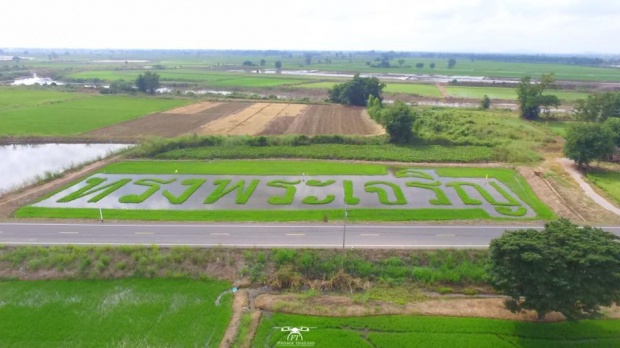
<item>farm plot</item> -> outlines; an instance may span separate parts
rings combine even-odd
[[[173,137],[188,133],[194,133],[203,125],[248,107],[251,103],[235,102],[229,103],[207,102],[202,102],[181,107],[160,113],[153,114],[139,119],[117,124],[87,133],[86,135],[108,137],[133,137],[150,136]]]
[[[368,116],[363,108],[347,107],[336,105],[313,105],[269,103],[255,103],[236,113],[217,119],[202,126],[199,133],[206,135],[262,135],[295,134],[313,135],[326,134],[376,135],[385,133],[383,129]]]
[[[113,165],[70,187],[64,189],[18,212],[19,217],[38,216],[75,217],[80,214],[106,209],[106,216],[121,218],[129,216],[140,218],[202,220],[206,219],[235,220],[312,220],[328,215],[339,216],[344,208],[352,209],[351,218],[359,220],[389,220],[486,219],[521,219],[546,218],[554,216],[533,194],[525,182],[513,171],[506,169],[461,169],[456,172],[447,168],[428,169],[398,168],[329,162],[242,161],[238,164],[231,162],[188,162],[178,165],[173,162],[139,162]]]

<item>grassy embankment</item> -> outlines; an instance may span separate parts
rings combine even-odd
[[[169,109],[190,103],[190,100],[141,97],[88,94],[72,92],[58,92],[46,90],[11,88],[3,88],[0,94],[0,119],[2,123],[0,130],[0,136],[75,135],[136,118],[152,113]]]
[[[290,162],[276,161],[233,161],[199,162],[159,162],[140,161],[136,162],[114,164],[100,170],[109,174],[177,174],[181,173],[202,174],[285,175],[298,175],[303,172],[313,175],[380,175],[387,172],[387,166],[350,163],[294,161]],[[210,211],[194,210],[140,210],[104,209],[104,215],[109,219],[204,221],[305,221],[340,220],[344,217],[340,209],[308,210],[271,210],[267,213],[259,210],[245,210],[241,207],[237,210]],[[483,209],[473,206],[467,209],[420,208],[416,209],[352,209],[348,217],[349,221],[402,221],[427,220],[506,219],[490,217]],[[495,178],[510,188],[515,194],[535,211],[538,219],[551,219],[555,216],[552,211],[539,201],[525,180],[514,171],[509,169],[493,168],[478,169],[474,168],[436,168],[439,176],[471,178]],[[16,216],[25,218],[40,217],[63,218],[98,218],[99,211],[95,208],[47,208],[26,206],[16,212]]]
[[[35,281],[0,281],[0,297],[2,301],[0,308],[0,341],[2,346],[13,347],[74,347],[107,346],[113,347],[217,346],[221,340],[232,315],[231,295],[224,295],[219,306],[214,305],[217,296],[231,287],[229,283],[210,280],[170,279],[124,279],[120,280],[57,280]]]
[[[620,345],[620,326],[618,320],[591,320],[578,323],[565,322],[557,323],[530,323],[478,318],[460,318],[417,316],[397,316],[351,317],[340,318],[305,316],[275,313],[263,316],[255,337],[252,343],[253,347],[275,346],[278,341],[287,341],[287,332],[282,332],[279,327],[310,327],[309,331],[303,333],[304,342],[315,342],[316,346],[325,347],[340,347],[344,346],[388,348],[413,346],[418,347],[470,347],[474,348],[526,347],[557,348],[574,347],[610,347]]]
[[[615,201],[616,205],[620,205],[620,172],[598,171],[591,171],[587,173],[587,178],[598,187],[606,193],[608,197],[612,198],[613,201]]]

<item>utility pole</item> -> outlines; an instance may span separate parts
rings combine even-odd
[[[346,223],[348,215],[348,210],[345,206],[344,214],[343,231],[343,237],[342,248],[344,251],[345,247],[345,243],[346,229]]]

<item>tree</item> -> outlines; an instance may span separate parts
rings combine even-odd
[[[455,59],[454,58],[450,58],[448,61],[448,67],[449,69],[453,68],[456,64],[457,63]]]
[[[260,66],[265,66],[266,64],[266,60],[265,59],[261,59],[260,62]]]
[[[432,69],[434,69],[436,65],[435,64],[433,61],[432,63],[430,63],[429,67]]]
[[[243,62],[242,65],[245,66],[252,66],[256,65],[252,62],[253,61],[247,60]]]
[[[614,137],[614,143],[616,147],[620,147],[620,117],[614,117],[612,118],[608,118],[603,124],[603,126],[609,129],[613,135]]]
[[[403,66],[405,62],[405,60],[403,59],[398,59],[398,62],[399,66]]]
[[[586,123],[572,126],[567,132],[566,137],[566,141],[564,147],[564,153],[566,157],[575,161],[579,167],[584,167],[589,165],[589,163],[595,160],[604,160],[610,157],[615,152],[615,145],[614,143],[615,137],[611,129],[598,123]]]
[[[539,83],[532,83],[530,75],[522,77],[517,87],[517,93],[520,106],[520,111],[521,117],[530,120],[538,119],[542,108],[547,114],[550,106],[557,107],[561,104],[556,95],[543,95],[544,91],[555,81],[553,74],[542,74]]]
[[[329,99],[331,102],[350,105],[365,106],[368,99],[371,95],[382,100],[381,93],[386,84],[381,83],[376,77],[368,78],[362,78],[356,73],[352,80],[341,84],[334,85],[328,92]]]
[[[547,223],[542,231],[531,229],[508,231],[498,238],[492,241],[489,250],[489,273],[491,285],[511,298],[505,302],[506,308],[515,313],[525,310],[533,310],[537,312],[539,320],[543,320],[547,313],[554,311],[560,312],[571,320],[597,316],[601,306],[608,306],[620,299],[620,238],[599,228],[587,226],[581,228],[564,218],[554,222]]]
[[[480,104],[482,109],[486,110],[490,108],[491,102],[490,98],[485,94],[482,99]]]
[[[577,100],[575,107],[575,112],[576,116],[579,120],[586,121],[602,122],[611,117],[620,118],[620,92],[606,92],[606,93],[590,95],[585,99]]]
[[[414,66],[416,66],[416,68],[420,69],[424,67],[424,63],[418,63]]]
[[[143,74],[139,75],[135,82],[135,84],[139,91],[145,93],[154,94],[156,89],[158,89],[160,85],[159,81],[160,77],[158,74],[150,71],[148,71]]]
[[[413,130],[413,126],[417,118],[417,114],[414,113],[410,107],[401,101],[398,101],[390,106],[383,109],[381,118],[383,122],[383,125],[390,138],[390,142],[402,144],[408,143],[414,138]]]
[[[282,63],[281,61],[277,61],[274,63],[274,67],[279,70],[282,68]]]
[[[310,65],[312,61],[312,56],[314,56],[310,53],[305,53],[304,56],[304,60],[306,64],[306,65]]]

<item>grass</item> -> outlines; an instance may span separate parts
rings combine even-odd
[[[321,161],[281,161],[275,160],[269,161],[233,160],[219,160],[217,161],[131,161],[114,163],[103,168],[98,172],[109,174],[189,174],[212,175],[232,174],[239,175],[300,175],[304,172],[308,175],[383,175],[387,174],[386,166],[382,165]]]
[[[450,162],[469,163],[493,161],[495,157],[495,152],[492,148],[484,146],[442,146],[438,145],[420,146],[401,146],[389,144],[378,145],[315,144],[317,145],[293,146],[267,146],[263,147],[249,146],[207,147],[179,149],[156,155],[157,159],[177,160],[182,159],[186,160],[239,159],[303,158],[310,159],[357,160],[374,161],[419,162]]]
[[[219,308],[213,304],[219,294],[230,287],[228,283],[217,281],[203,281],[183,279],[123,279],[119,280],[84,280],[8,281],[0,282],[0,297],[2,301],[0,308],[0,317],[7,319],[0,322],[0,334],[3,346],[26,347],[61,347],[118,346],[133,347],[162,346],[217,346],[221,340],[232,315],[231,296],[226,296]]]
[[[322,221],[326,218],[331,221],[343,221],[343,210],[338,209],[316,210],[272,210],[267,213],[263,210],[220,210],[216,211],[190,210],[177,211],[167,210],[129,210],[103,209],[104,219],[156,221],[249,221],[262,222],[277,221],[281,222],[302,221]],[[482,209],[416,209],[406,210],[400,209],[396,210],[380,209],[350,209],[347,219],[352,222],[357,221],[425,221],[434,220],[438,221],[484,219],[489,220],[504,221],[509,219],[491,217]],[[21,208],[15,213],[15,217],[24,218],[54,218],[99,219],[99,209],[89,208],[47,208],[26,206]]]
[[[610,197],[615,201],[616,205],[620,205],[620,172],[615,172],[591,171],[587,173],[587,178],[598,187],[601,189]]]
[[[384,93],[393,94],[408,94],[427,97],[443,98],[440,90],[436,86],[428,84],[395,83],[386,83],[386,86],[383,90]],[[314,89],[329,89],[340,82],[323,81],[325,82],[312,82],[300,84],[295,86],[296,87]]]
[[[263,315],[255,337],[252,343],[252,347],[275,346],[278,341],[286,341],[287,332],[281,332],[277,328],[286,326],[311,327],[304,335],[304,342],[315,342],[316,346],[329,347],[353,346],[358,347],[403,347],[407,346],[424,347],[512,347],[516,346],[539,347],[607,347],[620,345],[620,325],[618,320],[590,320],[577,323],[568,322],[552,323],[532,323],[480,318],[461,318],[418,316],[400,316],[351,317],[341,318],[306,316],[275,313],[269,315]]]
[[[19,89],[17,95],[21,100],[29,95],[40,102],[20,104],[13,107],[0,108],[0,119],[2,123],[0,130],[0,136],[14,135],[18,136],[37,135],[75,135],[136,118],[152,113],[169,109],[189,103],[189,100],[120,96],[86,95],[75,93],[75,97],[61,100],[50,100],[50,94],[39,95],[40,91],[36,90],[28,90],[28,94]],[[14,93],[9,91],[9,95]],[[71,93],[61,93],[69,95]]]
[[[447,86],[446,90],[451,97],[473,99],[481,99],[485,94],[491,99],[517,100],[516,88],[500,87],[482,87],[460,86]],[[590,94],[585,92],[558,90],[547,90],[544,94],[555,95],[562,100],[569,101],[574,101],[578,99],[584,99]]]

